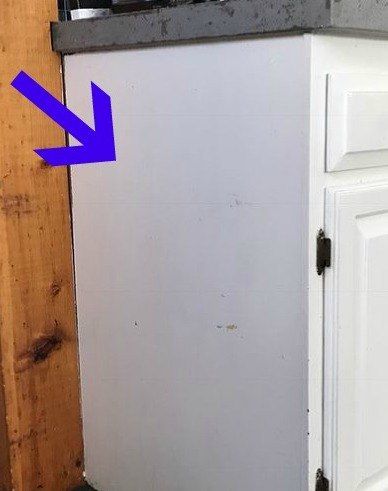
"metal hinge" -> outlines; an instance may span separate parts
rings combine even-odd
[[[329,491],[329,480],[325,477],[323,472],[322,469],[318,469],[316,475],[316,484],[315,491]]]
[[[331,265],[331,239],[326,237],[324,232],[321,228],[317,235],[317,254],[316,263],[317,271],[318,275],[323,275],[325,268],[332,266]]]

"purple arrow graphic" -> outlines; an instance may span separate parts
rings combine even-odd
[[[22,70],[10,84],[42,111],[80,142],[82,146],[51,148],[53,149],[34,149],[37,154],[52,166],[68,165],[116,161],[116,157],[111,102],[110,96],[91,81],[91,85],[94,115],[94,130],[84,122],[27,74]]]

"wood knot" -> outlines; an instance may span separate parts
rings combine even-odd
[[[19,373],[31,368],[31,367],[44,361],[55,351],[60,349],[65,339],[65,335],[58,325],[60,324],[56,321],[51,333],[43,334],[38,337],[31,343],[31,347],[26,351],[20,355],[18,357],[16,362],[15,371]]]
[[[44,159],[40,159],[39,161],[40,163],[40,167],[44,169],[50,168],[51,167],[50,164],[47,163]]]
[[[53,282],[51,285],[50,290],[51,294],[54,298],[56,296],[60,293],[61,289],[61,285],[56,282]]]
[[[55,350],[60,349],[62,342],[62,338],[58,333],[54,333],[54,334],[43,336],[35,340],[30,351],[31,358],[34,363],[38,363],[43,361]]]

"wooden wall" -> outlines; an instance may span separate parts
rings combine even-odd
[[[61,95],[61,71],[60,58],[51,51],[49,23],[57,17],[57,0],[2,0],[0,8],[0,302],[0,490],[30,491],[40,489],[52,491],[69,490],[82,482],[83,457],[79,389],[79,378],[72,259],[72,252],[67,169],[47,167],[33,152],[34,148],[64,145],[64,134],[58,127],[11,87],[10,82],[22,68],[60,99]]]

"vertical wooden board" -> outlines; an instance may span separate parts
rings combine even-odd
[[[1,370],[0,371],[0,491],[6,491],[11,488],[11,482],[9,454],[9,448],[7,434],[7,430],[5,422],[6,420],[5,408],[4,393],[4,389],[2,381]]]
[[[67,169],[47,167],[33,152],[33,148],[63,146],[64,142],[63,132],[10,86],[11,81],[22,68],[57,97],[61,97],[60,58],[51,51],[49,22],[57,17],[56,0],[3,0],[1,4],[0,29],[0,239],[1,246],[0,267],[0,339],[3,388],[0,398],[0,449],[3,455],[0,459],[0,489],[22,491],[41,489],[53,491],[67,490],[81,483],[83,465],[76,327],[73,282],[71,232]],[[6,478],[10,474],[12,483]]]

